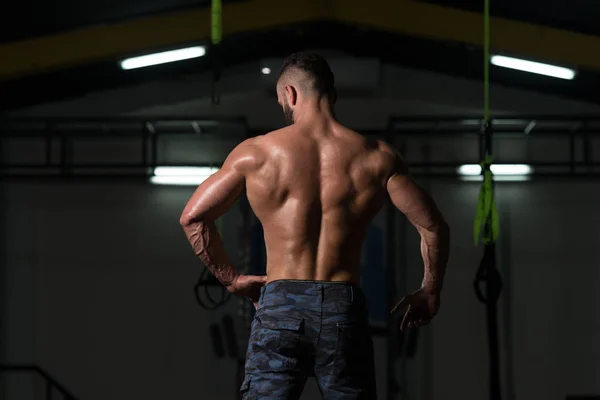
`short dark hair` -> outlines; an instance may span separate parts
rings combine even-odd
[[[321,95],[327,96],[333,102],[335,102],[336,93],[334,76],[328,63],[323,57],[314,53],[298,52],[290,55],[284,59],[283,65],[280,74],[280,78],[291,69],[297,69],[306,73],[314,79],[314,89]]]

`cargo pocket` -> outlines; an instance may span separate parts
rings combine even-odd
[[[263,315],[256,318],[259,327],[256,339],[261,345],[268,350],[274,351],[282,355],[293,356],[297,354],[301,339],[304,323],[303,319],[287,318]]]

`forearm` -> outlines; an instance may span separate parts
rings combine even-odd
[[[222,284],[226,287],[230,286],[239,274],[230,262],[224,249],[222,241],[214,222],[215,221],[200,221],[183,225],[184,230],[195,254],[199,257],[202,262],[219,281]]]
[[[433,230],[421,232],[421,251],[424,264],[424,276],[422,284],[423,288],[437,293],[441,292],[443,285],[446,268],[449,256],[450,237],[449,228],[446,223],[442,223]]]

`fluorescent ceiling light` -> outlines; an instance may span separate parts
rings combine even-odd
[[[531,175],[532,169],[529,165],[521,164],[493,164],[490,168],[495,177],[509,176],[514,177]],[[459,175],[464,176],[480,176],[482,172],[482,167],[478,164],[467,164],[459,167],[458,170]]]
[[[129,58],[121,61],[120,65],[123,70],[128,70],[167,63],[201,57],[205,55],[206,51],[205,47],[200,46],[186,48],[161,52],[147,55]]]
[[[197,186],[204,182],[206,179],[219,170],[219,168],[213,167],[156,167],[154,170],[154,176],[150,177],[150,182],[154,184],[169,185],[190,185]]]
[[[209,176],[218,171],[220,169],[217,167],[189,167],[167,166],[163,166],[154,168],[154,176],[196,176],[200,175],[205,176]]]
[[[271,73],[271,69],[267,67],[263,67],[265,68],[262,68],[262,73],[266,75],[270,74]]]
[[[522,175],[521,176],[517,175],[512,176],[508,175],[500,176],[502,175],[495,175],[492,179],[496,182],[524,182],[529,181],[531,177]],[[483,182],[483,176],[461,176],[460,181],[476,182]]]
[[[532,73],[570,80],[574,79],[576,73],[574,70],[562,67],[541,63],[521,59],[497,55],[493,55],[490,60],[493,65]]]

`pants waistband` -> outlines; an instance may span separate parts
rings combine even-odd
[[[366,299],[364,292],[360,287],[354,284],[346,282],[305,280],[277,280],[267,283],[261,290],[263,296],[281,296],[286,294],[311,296],[312,295],[324,295],[329,298],[342,298],[364,302]]]

